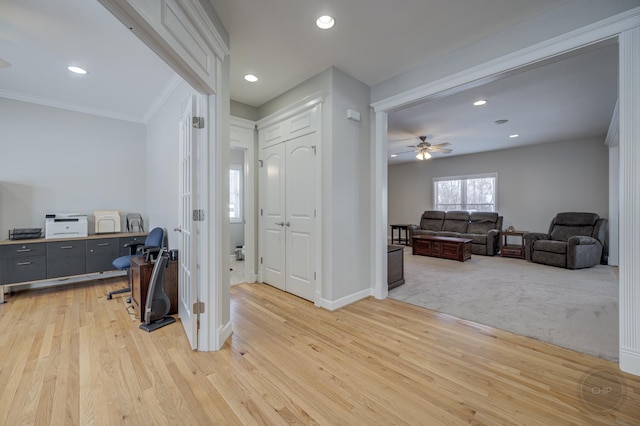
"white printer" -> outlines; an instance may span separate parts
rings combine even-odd
[[[85,215],[74,213],[47,213],[45,216],[45,239],[58,238],[88,237],[88,226],[87,215]]]

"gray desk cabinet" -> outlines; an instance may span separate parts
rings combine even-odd
[[[67,240],[69,241],[51,242],[47,243],[47,279],[84,274],[86,267],[86,242],[83,240]]]
[[[123,256],[131,254],[130,253],[130,249],[129,247],[125,247],[125,245],[132,242],[144,244],[145,241],[147,236],[146,235],[142,235],[140,236],[122,237],[118,240],[120,240],[120,252],[119,256]]]
[[[46,247],[45,243],[35,243],[31,244],[21,244],[9,245],[0,247],[0,266],[1,274],[0,279],[2,284],[8,284],[27,281],[41,280],[46,278]]]
[[[118,238],[105,238],[101,239],[86,240],[86,273],[91,273],[109,271],[115,269],[112,264],[113,260],[120,256],[120,247]]]

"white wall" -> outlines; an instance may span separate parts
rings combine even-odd
[[[146,141],[146,162],[147,166],[146,183],[147,188],[145,197],[149,221],[145,224],[147,230],[158,226],[166,229],[169,248],[178,248],[179,239],[173,229],[179,225],[178,217],[179,205],[179,120],[184,108],[184,102],[194,91],[186,82],[182,82],[167,99],[166,101],[147,124]]]
[[[89,232],[93,231],[93,211],[98,209],[121,210],[123,220],[127,212],[139,212],[145,216],[145,203],[144,194],[146,189],[145,125],[0,98],[0,239],[8,239],[8,230],[15,228],[42,227],[44,232],[44,217],[46,212],[76,212],[90,215]]]
[[[609,205],[608,171],[609,155],[603,138],[583,141],[560,142],[467,155],[389,166],[388,182],[389,186],[389,223],[409,223],[418,224],[423,210],[433,209],[433,188],[432,181],[434,177],[456,176],[469,174],[498,173],[498,211],[504,218],[503,228],[511,225],[520,230],[547,232],[551,219],[560,211],[582,211],[598,213],[602,217],[608,217]]]

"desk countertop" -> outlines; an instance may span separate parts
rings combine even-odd
[[[126,232],[122,233],[116,233],[94,234],[89,235],[86,237],[72,237],[68,238],[48,239],[42,238],[34,239],[12,240],[6,240],[0,241],[0,245],[5,245],[24,244],[33,243],[52,242],[61,241],[82,240],[86,240],[108,238],[133,237],[149,235],[147,232],[137,232],[131,233]]]

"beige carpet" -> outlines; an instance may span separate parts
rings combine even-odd
[[[471,259],[464,262],[420,256],[412,256],[410,248],[405,248],[405,284],[389,291],[391,298],[536,339],[613,361],[618,361],[618,281],[612,267],[600,265],[583,270],[570,270],[537,264],[518,259],[473,255]]]

